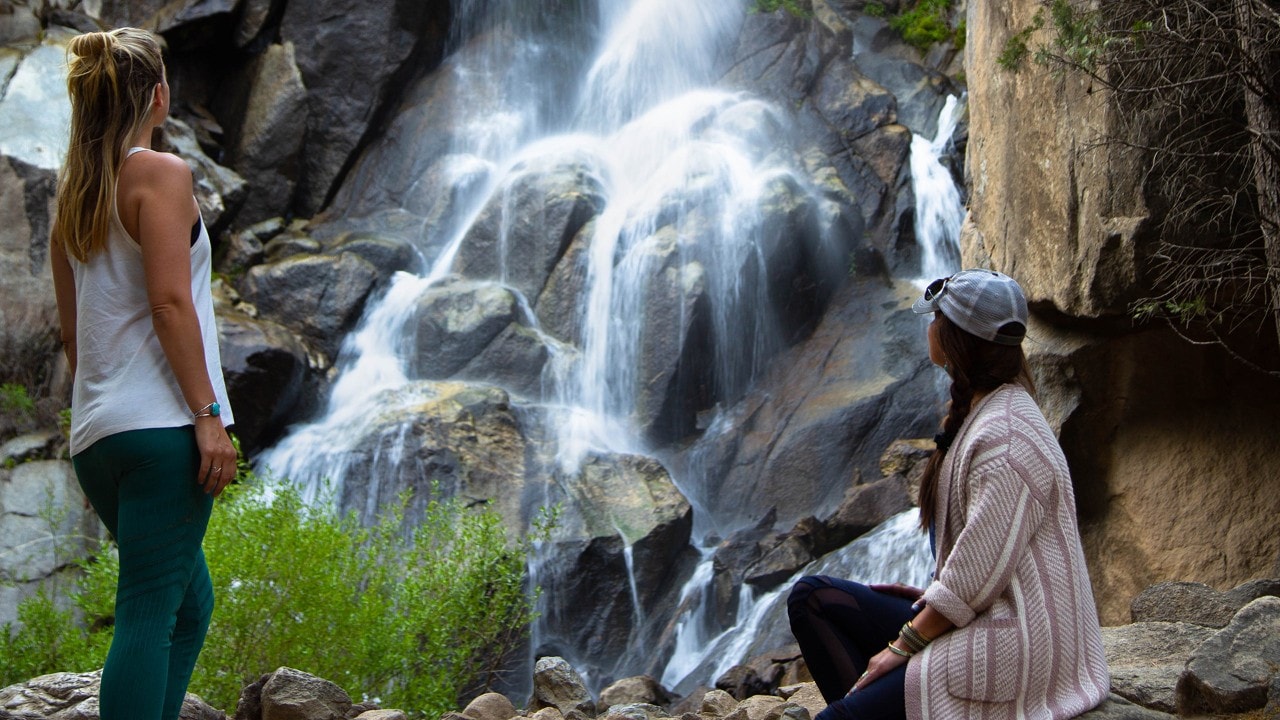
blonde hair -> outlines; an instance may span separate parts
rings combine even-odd
[[[72,107],[70,137],[66,159],[59,178],[56,205],[55,231],[67,253],[84,262],[104,246],[114,209],[116,181],[130,144],[150,119],[154,87],[163,82],[164,68],[160,44],[152,34],[143,30],[127,27],[107,32],[91,32],[74,37],[68,47],[68,88]]]

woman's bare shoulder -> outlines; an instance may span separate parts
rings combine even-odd
[[[121,181],[126,179],[146,185],[157,185],[167,188],[171,187],[176,183],[184,183],[189,190],[192,182],[192,172],[185,160],[171,153],[151,151],[136,153],[127,160],[121,172]]]

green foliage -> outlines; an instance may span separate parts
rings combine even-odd
[[[1048,8],[1053,30],[1051,48],[1042,48],[1037,55],[1042,62],[1056,57],[1064,58],[1071,63],[1089,70],[1094,69],[1107,47],[1107,42],[1102,31],[1100,14],[1095,10],[1089,10],[1076,7],[1071,0],[1052,0]]]
[[[1008,38],[1002,51],[997,57],[996,62],[1003,69],[1010,72],[1015,72],[1019,70],[1023,62],[1030,52],[1030,40],[1032,35],[1043,26],[1043,17],[1041,13],[1037,13],[1031,25],[1022,29]]]
[[[229,487],[216,505],[204,545],[218,604],[190,689],[217,707],[233,708],[244,683],[285,664],[336,682],[356,698],[375,697],[385,706],[402,708],[417,716],[435,716],[455,707],[462,690],[486,683],[519,644],[533,616],[533,601],[523,586],[528,541],[509,543],[500,516],[486,506],[474,511],[455,501],[430,501],[420,524],[409,532],[402,525],[404,502],[372,527],[362,527],[353,515],[337,516],[320,504],[306,504],[300,491],[286,482],[266,486],[253,480]],[[110,641],[116,570],[112,554],[105,549],[89,561],[73,599],[85,623],[76,623],[71,612],[58,611],[44,594],[20,604],[20,631],[9,627],[0,640],[0,683],[7,684],[47,672],[100,668]]]
[[[1206,318],[1209,312],[1208,305],[1204,297],[1197,297],[1187,300],[1153,300],[1134,305],[1133,316],[1136,321],[1146,321],[1159,318],[1163,318],[1178,322],[1185,326],[1196,320]]]
[[[880,18],[885,17],[887,13],[887,9],[882,3],[873,1],[866,4],[863,9],[863,13],[868,16]]]
[[[1115,39],[1104,33],[1101,14],[1096,10],[1079,7],[1071,0],[1047,0],[1048,21],[1043,10],[1036,12],[1032,24],[1011,35],[997,59],[997,65],[1009,71],[1017,71],[1031,51],[1030,41],[1033,33],[1049,25],[1051,32],[1048,44],[1035,48],[1035,60],[1041,64],[1049,64],[1055,60],[1064,61],[1092,72]],[[1134,36],[1142,30],[1135,25]]]
[[[924,52],[933,44],[953,38],[953,32],[948,19],[951,4],[951,0],[918,0],[914,7],[899,14],[889,21],[890,27],[897,31],[905,41]]]
[[[23,385],[15,383],[0,384],[0,412],[24,422],[35,414],[35,401],[29,396],[27,388]]]
[[[957,50],[963,50],[965,46],[967,37],[967,22],[962,18],[958,23],[952,35],[952,42]]]
[[[32,596],[19,603],[16,627],[7,624],[0,629],[0,686],[5,686],[55,671],[85,672],[102,667],[113,635],[115,581],[118,573],[118,560],[105,544],[94,557],[79,563],[82,571],[77,590],[70,595],[75,610],[58,608],[43,586]]]
[[[65,438],[69,441],[72,421],[72,412],[70,408],[65,408],[58,413],[57,426]]]
[[[749,8],[749,12],[769,14],[782,9],[799,18],[806,19],[812,17],[813,12],[807,0],[751,0],[752,4]]]

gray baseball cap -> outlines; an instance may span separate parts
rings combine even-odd
[[[984,269],[969,269],[934,281],[926,288],[924,295],[913,304],[912,310],[919,315],[939,311],[962,329],[978,337],[998,344],[1014,346],[1019,345],[1025,336],[1029,313],[1024,293],[1016,281],[1000,272]]]

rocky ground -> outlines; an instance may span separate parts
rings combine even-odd
[[[1112,695],[1102,706],[1080,717],[1090,720],[1158,720],[1162,718],[1247,717],[1280,718],[1280,578],[1253,581],[1222,593],[1200,583],[1172,582],[1149,587],[1131,603],[1132,624],[1104,629],[1104,641],[1112,675]],[[621,679],[593,696],[576,670],[560,657],[544,657],[535,664],[532,695],[522,708],[505,695],[490,692],[476,697],[459,712],[446,713],[440,720],[722,720],[812,720],[826,705],[794,645],[731,669],[716,681],[716,688],[702,688],[677,700],[648,675]],[[353,701],[347,693],[333,683],[284,666],[247,686],[230,716],[189,694],[181,716],[185,720],[408,720],[406,712]],[[101,673],[55,673],[0,690],[0,720],[98,720],[96,693]]]

